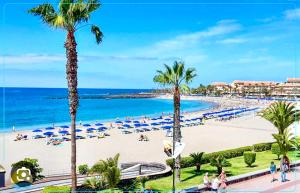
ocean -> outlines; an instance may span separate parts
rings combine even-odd
[[[70,121],[68,109],[67,89],[61,88],[0,88],[0,103],[1,107],[0,116],[0,131],[11,131],[13,126],[14,126],[16,130],[33,129],[49,126],[66,124]],[[173,101],[164,99],[143,98],[135,99],[112,99],[108,100],[104,98],[99,99],[97,96],[106,96],[120,94],[134,94],[151,91],[146,89],[78,89],[79,95],[84,99],[80,99],[77,117],[77,122],[88,123],[92,123],[97,121],[102,122],[116,120],[117,118],[122,119],[126,117],[157,116],[161,115],[163,111],[164,114],[173,112]],[[191,101],[185,100],[181,102],[181,111],[195,111],[209,108],[214,104],[198,101]],[[93,98],[87,96],[93,96]]]

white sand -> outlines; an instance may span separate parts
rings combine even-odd
[[[221,122],[212,120],[206,121],[204,125],[182,128],[183,140],[187,145],[182,155],[189,155],[189,153],[201,151],[210,152],[243,146],[261,142],[268,142],[273,141],[271,134],[277,131],[270,123],[257,116],[252,115],[238,118],[226,122]],[[111,136],[101,139],[85,139],[77,141],[77,161],[78,165],[87,163],[90,166],[97,161],[114,155],[120,152],[120,162],[142,161],[151,162],[157,162],[164,163],[167,158],[163,151],[163,140],[167,139],[164,131],[153,131],[145,133],[151,141],[145,142],[138,141],[139,134],[122,134],[120,130],[116,129],[107,131]],[[16,133],[2,133],[0,136],[0,164],[10,171],[10,164],[28,157],[38,159],[41,166],[44,170],[44,175],[67,173],[70,172],[70,142],[64,142],[61,146],[46,145],[46,139],[31,139],[24,141],[14,142]],[[7,174],[11,173],[8,170]]]

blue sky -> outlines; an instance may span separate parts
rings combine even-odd
[[[230,82],[234,80],[264,80],[285,81],[287,77],[300,77],[299,63],[298,59],[300,40],[300,11],[297,1],[271,1],[225,1],[194,1],[174,1],[167,3],[161,0],[115,1],[102,0],[102,6],[92,17],[91,22],[100,26],[104,34],[103,42],[100,46],[96,44],[94,38],[88,28],[78,31],[76,35],[78,43],[79,67],[79,88],[153,88],[158,87],[151,81],[157,69],[161,69],[163,64],[172,64],[174,60],[183,60],[187,66],[196,68],[198,76],[191,86],[196,86],[202,83],[207,84],[213,81],[221,81]],[[23,0],[21,5],[17,0],[1,0],[0,55],[1,78],[0,86],[39,87],[66,87],[65,70],[65,51],[63,45],[65,38],[65,32],[51,28],[40,22],[39,18],[27,14],[27,10],[42,1]],[[56,6],[58,1],[50,1]]]

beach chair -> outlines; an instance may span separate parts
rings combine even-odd
[[[71,141],[71,139],[67,137],[63,137],[63,139],[62,137],[63,141]]]

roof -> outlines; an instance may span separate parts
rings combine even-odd
[[[0,172],[6,172],[4,167],[1,165],[0,166]]]
[[[271,86],[276,85],[276,83],[271,81],[244,81],[236,80],[232,82],[235,84],[241,84],[245,86]]]
[[[287,78],[287,82],[290,83],[300,83],[300,78]]]
[[[214,82],[210,85],[217,86],[229,86],[227,83],[223,82]]]

